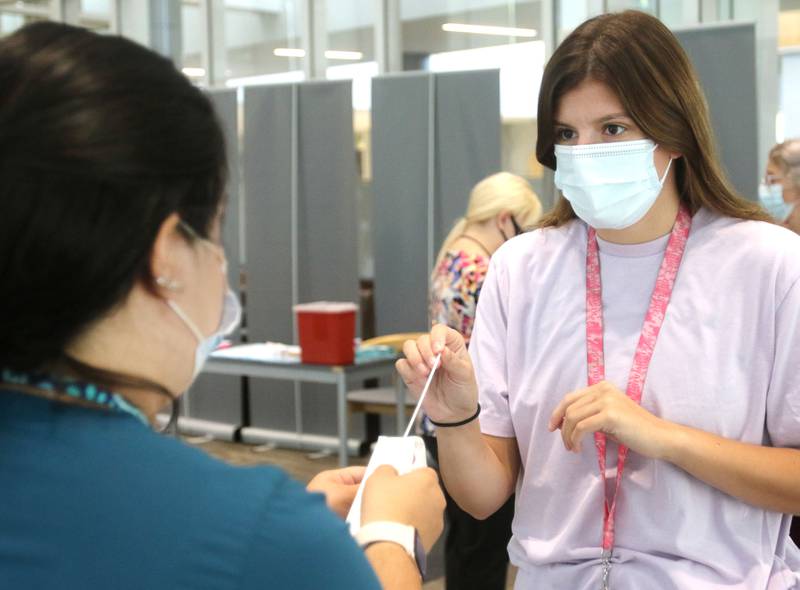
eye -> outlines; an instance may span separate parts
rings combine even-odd
[[[622,134],[627,130],[624,126],[617,124],[609,124],[604,127],[604,132],[612,136],[617,136]]]
[[[574,130],[566,128],[558,128],[556,131],[556,137],[557,141],[562,142],[566,142],[575,139],[577,135]]]

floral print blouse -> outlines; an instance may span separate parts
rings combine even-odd
[[[442,260],[433,273],[429,303],[429,311],[432,324],[444,324],[460,332],[468,344],[470,339],[475,317],[477,302],[489,265],[489,257],[481,254],[469,254],[463,251],[451,251],[446,253]]]

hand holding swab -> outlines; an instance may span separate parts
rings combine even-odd
[[[432,382],[435,373],[440,363],[442,352],[435,356],[434,362],[426,382],[407,427],[403,436],[404,437],[408,436],[415,422],[418,413],[422,405],[424,399]]]

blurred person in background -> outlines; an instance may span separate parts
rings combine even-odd
[[[759,201],[775,220],[783,224],[796,233],[800,233],[800,207],[796,207],[800,199],[800,139],[790,139],[774,146],[770,151],[765,175],[759,186]]]

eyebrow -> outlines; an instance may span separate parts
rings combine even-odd
[[[592,122],[595,123],[604,123],[611,120],[624,118],[625,119],[632,120],[630,116],[625,113],[614,113],[612,114],[606,115]],[[571,127],[570,125],[561,122],[557,120],[554,120],[554,125],[566,127]]]

